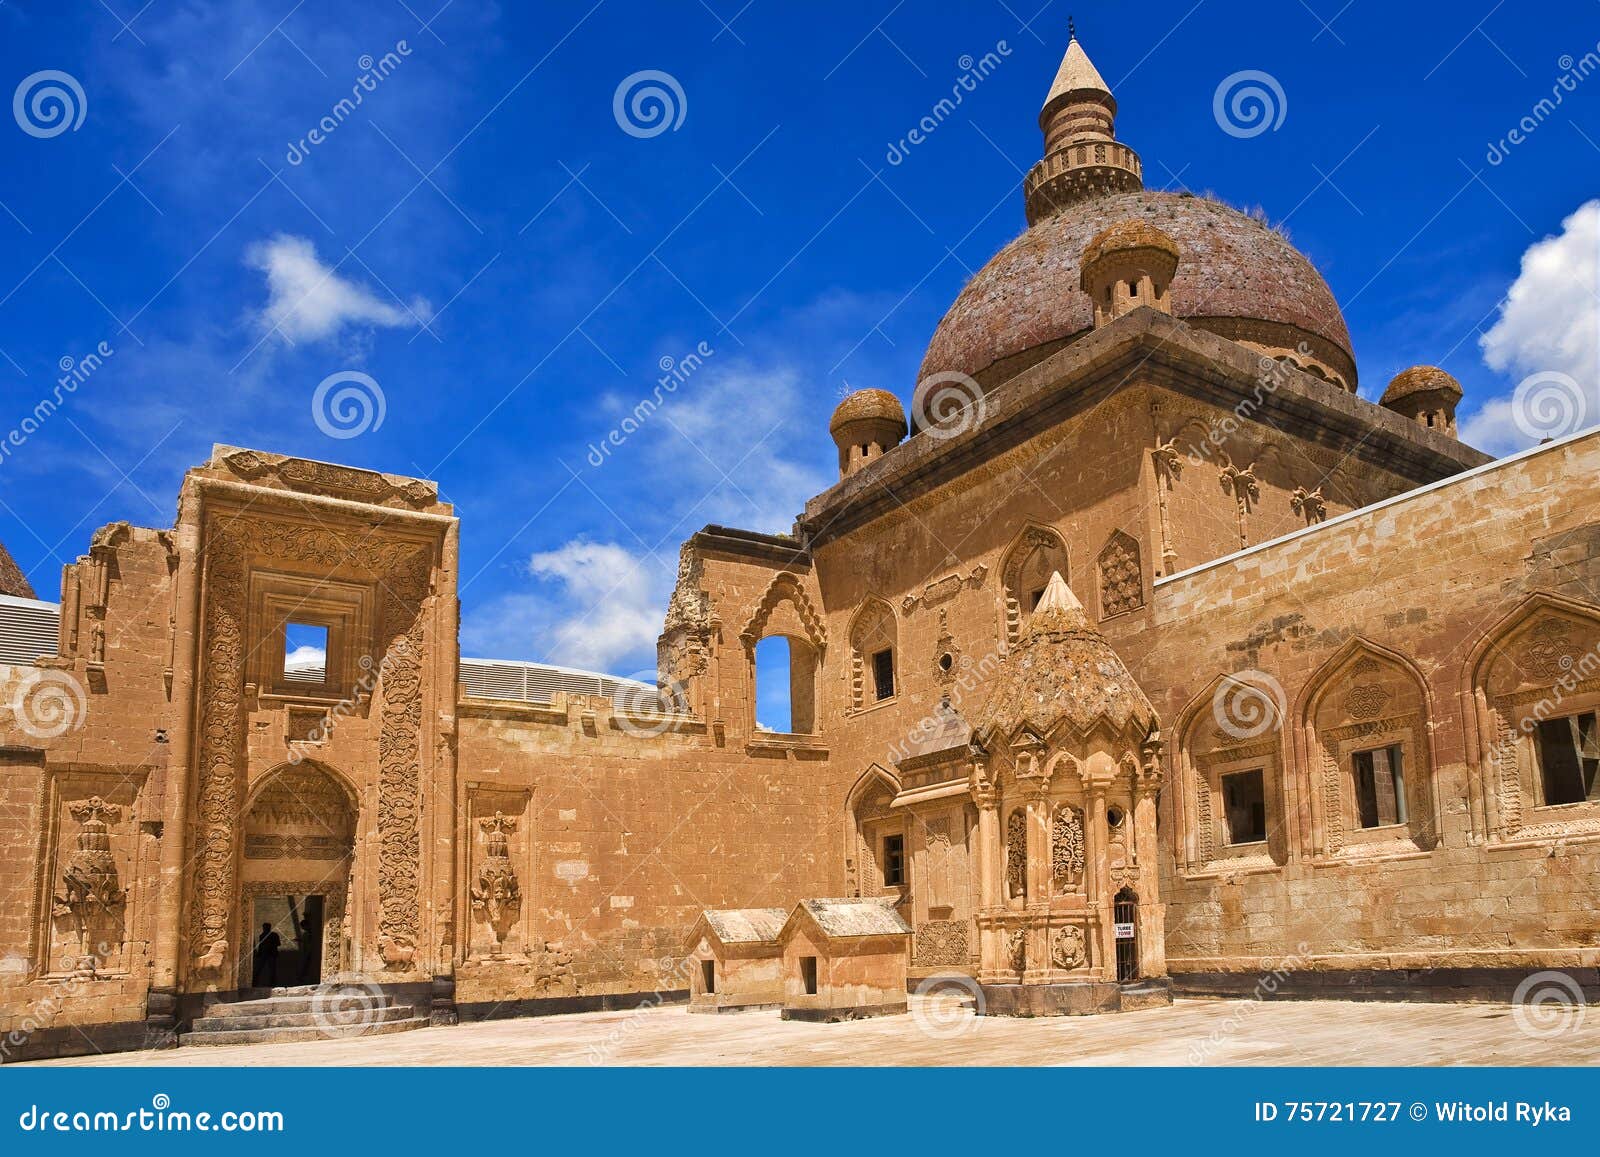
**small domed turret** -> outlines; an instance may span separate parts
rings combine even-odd
[[[879,389],[866,389],[852,393],[836,409],[830,421],[829,430],[838,447],[840,478],[847,477],[900,443],[906,435],[906,417],[899,399],[887,391]]]
[[[1452,375],[1437,367],[1419,364],[1404,371],[1391,380],[1380,401],[1380,405],[1420,424],[1452,437],[1457,437],[1456,408],[1464,393],[1459,383]]]
[[[1095,327],[1103,326],[1135,308],[1146,306],[1171,313],[1169,289],[1179,263],[1179,246],[1168,234],[1150,224],[1133,218],[1115,223],[1095,236],[1084,249],[1081,261],[1080,285],[1094,303]]]

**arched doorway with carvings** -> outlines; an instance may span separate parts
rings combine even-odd
[[[285,987],[326,983],[351,967],[350,903],[352,864],[359,811],[354,793],[340,775],[322,764],[285,764],[268,772],[251,794],[244,812],[239,912],[243,929],[239,988]],[[268,925],[276,938],[277,952],[262,951]]]

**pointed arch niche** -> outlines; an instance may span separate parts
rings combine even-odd
[[[780,635],[787,640],[789,649],[789,676],[790,734],[808,735],[817,732],[818,679],[825,642],[825,633],[821,621],[799,577],[791,572],[782,572],[774,577],[741,635],[744,646],[750,688],[748,730],[753,735],[756,730],[756,704],[760,689],[757,685],[756,647],[764,639]]]
[[[1313,857],[1363,859],[1432,851],[1439,841],[1438,803],[1429,725],[1431,704],[1425,682],[1410,660],[1366,640],[1354,639],[1324,663],[1308,684],[1301,718],[1307,753],[1306,799],[1310,809],[1310,849]]]
[[[1538,843],[1577,838],[1600,839],[1600,609],[1552,594],[1534,594],[1489,632],[1473,651],[1467,663],[1468,684],[1477,721],[1477,769],[1484,815],[1492,839],[1507,843]]]
[[[1021,627],[1041,597],[1053,573],[1059,572],[1064,580],[1070,583],[1068,549],[1060,534],[1053,529],[1036,524],[1028,524],[1008,548],[1001,567],[1004,628],[1007,642],[1014,644],[1020,635]]]
[[[1189,877],[1276,870],[1287,862],[1292,841],[1291,821],[1285,787],[1284,726],[1253,687],[1229,676],[1217,676],[1181,712],[1176,730],[1178,741],[1173,757],[1178,864]],[[1231,720],[1244,721],[1248,726],[1224,725]]]
[[[910,887],[910,861],[907,843],[907,815],[892,809],[892,802],[900,791],[900,781],[883,767],[873,763],[858,779],[847,796],[844,823],[847,886],[850,895],[863,897],[907,895]],[[894,882],[897,855],[899,882]]]
[[[882,599],[869,597],[856,612],[849,629],[850,665],[849,707],[852,713],[895,698],[899,690],[900,667],[896,619],[893,609]]]

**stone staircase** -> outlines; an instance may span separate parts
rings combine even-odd
[[[415,1015],[411,1007],[397,1003],[375,987],[354,983],[252,990],[262,994],[238,1001],[214,1004],[193,1022],[189,1031],[179,1036],[181,1046],[209,1046],[275,1042],[291,1042],[358,1037],[395,1033],[428,1026],[429,1018]]]

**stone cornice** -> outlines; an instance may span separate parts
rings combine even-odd
[[[1419,483],[1431,482],[1492,460],[1488,456],[1285,364],[1275,371],[1275,388],[1263,388],[1260,353],[1145,307],[1082,338],[984,395],[985,418],[972,429],[944,439],[925,430],[808,502],[800,525],[813,549],[987,463],[1007,451],[1128,388],[1150,384],[1230,411],[1249,401],[1252,411],[1242,417],[1323,445]]]

